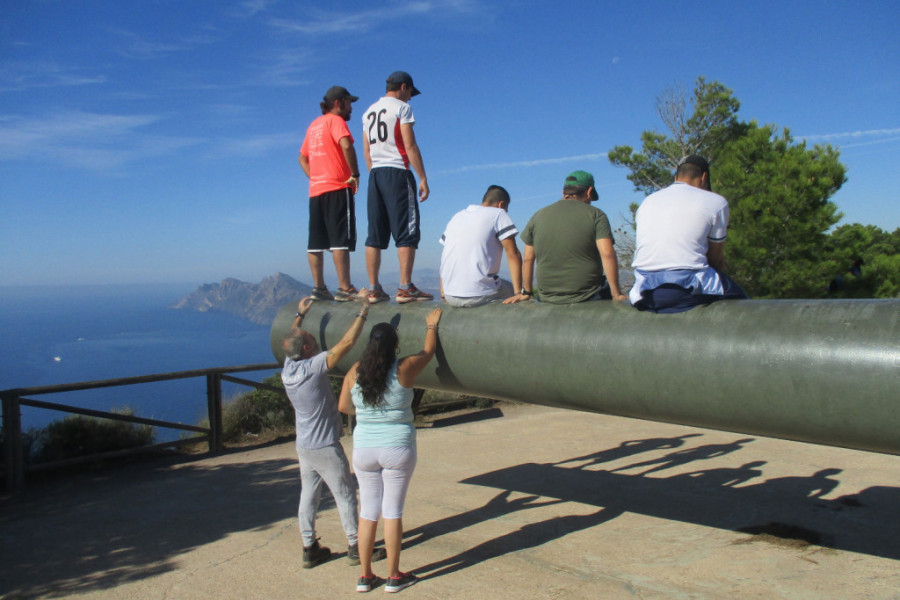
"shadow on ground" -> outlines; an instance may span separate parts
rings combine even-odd
[[[854,495],[825,499],[840,483],[841,468],[827,468],[788,477],[764,478],[765,461],[741,461],[739,452],[755,440],[743,437],[727,444],[700,444],[699,433],[681,436],[632,441],[554,463],[525,463],[469,477],[460,483],[498,489],[497,494],[484,505],[422,525],[405,533],[405,548],[509,514],[545,506],[577,503],[597,508],[586,514],[565,514],[534,521],[415,570],[426,577],[447,574],[508,553],[537,546],[611,520],[627,512],[747,533],[744,541],[795,536],[806,543],[900,560],[900,487],[874,486]],[[196,463],[169,459],[44,482],[15,497],[0,501],[0,595],[8,598],[59,597],[100,590],[174,570],[179,556],[238,532],[266,530],[296,514],[299,481],[295,459],[282,459],[226,464]],[[709,469],[697,468],[710,458],[733,460],[733,466]],[[283,523],[271,531],[271,537],[282,534],[287,526]],[[611,460],[629,462],[605,470]],[[676,466],[679,474],[665,476]]]
[[[680,437],[628,441],[616,447],[550,464],[525,463],[465,479],[462,483],[504,490],[484,506],[419,528],[406,534],[413,544],[508,513],[560,502],[572,502],[600,507],[594,514],[559,517],[535,523],[416,571],[439,575],[516,550],[541,544],[572,532],[596,525],[627,512],[747,533],[766,541],[785,540],[900,560],[900,487],[874,486],[855,494],[829,500],[823,498],[839,485],[840,468],[825,468],[806,475],[764,479],[762,467],[767,461],[750,461],[733,467],[698,470],[665,477],[659,474],[667,469],[738,452],[754,439],[740,438],[731,443],[702,445],[605,471],[599,466],[608,461],[622,459],[650,450],[675,449],[697,433]],[[511,493],[527,494],[524,498],[508,499]]]
[[[299,483],[296,461],[287,459],[211,466],[171,458],[109,469],[90,475],[74,475],[29,487],[23,494],[1,502],[0,533],[0,596],[18,599],[36,596],[62,597],[99,589],[105,589],[174,569],[178,556],[236,532],[265,528],[296,513]]]
[[[502,418],[503,414],[501,410],[497,408],[490,408],[480,410],[468,411],[452,416],[432,419],[431,428],[438,428],[454,426],[462,424],[471,423],[491,419]]]

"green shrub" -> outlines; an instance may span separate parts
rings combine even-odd
[[[293,406],[284,394],[262,389],[258,389],[240,395],[223,405],[223,439],[227,442],[239,442],[248,434],[256,435],[268,431],[277,433],[293,431],[295,422]],[[263,383],[276,387],[283,387],[279,373],[265,379]]]
[[[343,384],[344,378],[343,376],[330,376],[330,381],[333,392],[336,400],[339,398]]]
[[[151,426],[101,418],[73,415],[51,423],[42,429],[30,430],[25,434],[27,455],[32,463],[64,460],[77,457],[138,447],[152,444],[155,439],[155,428]],[[127,416],[134,416],[131,408],[112,409],[112,413]]]

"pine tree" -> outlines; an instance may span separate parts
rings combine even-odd
[[[842,216],[829,199],[845,182],[845,169],[838,159],[840,153],[829,145],[807,148],[805,142],[796,143],[786,128],[778,135],[775,126],[739,121],[737,115],[740,104],[729,89],[717,82],[708,83],[702,76],[697,81],[691,101],[687,101],[679,88],[667,90],[657,99],[657,111],[670,134],[646,131],[641,134],[642,150],[636,153],[630,146],[616,146],[609,153],[610,163],[630,169],[628,177],[637,190],[649,194],[670,184],[676,167],[683,158],[692,154],[704,155],[710,161],[713,190],[728,198],[731,215],[726,252],[727,272],[753,297],[790,298],[824,296],[838,266],[835,257],[826,252],[829,230]]]

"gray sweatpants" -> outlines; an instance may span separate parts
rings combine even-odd
[[[300,467],[301,491],[298,514],[300,531],[304,547],[312,546],[315,542],[315,520],[321,496],[322,482],[326,483],[335,500],[346,536],[350,545],[357,544],[358,510],[355,482],[350,472],[348,460],[340,442],[330,446],[313,450],[297,449]]]
[[[495,292],[486,296],[466,297],[457,297],[448,295],[444,295],[443,302],[453,307],[462,308],[478,307],[489,303],[502,301],[518,293],[512,286],[512,283],[504,279],[500,279],[500,288]]]

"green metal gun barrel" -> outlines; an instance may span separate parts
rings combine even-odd
[[[753,300],[720,302],[679,314],[661,315],[637,311],[625,303],[592,302],[563,306],[530,303],[457,309],[444,306],[436,356],[417,380],[417,387],[495,398],[894,454],[900,454],[900,302],[891,300]],[[372,324],[387,320],[399,329],[402,356],[422,349],[426,315],[436,303],[405,304],[383,303],[372,306],[367,325],[356,347],[337,367],[340,374],[359,359]],[[338,341],[352,322],[358,306],[315,302],[303,325],[326,349]],[[272,324],[272,352],[283,361],[281,342],[298,308],[293,304],[283,307]]]

